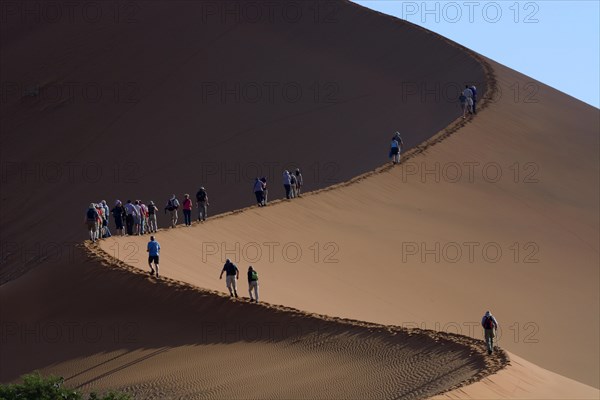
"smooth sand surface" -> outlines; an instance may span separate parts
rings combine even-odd
[[[463,387],[439,396],[434,396],[435,399],[478,399],[476,400],[505,398],[516,399],[598,399],[599,395],[598,389],[592,387],[541,368],[513,354],[510,354],[511,364],[508,368],[504,369],[493,375],[485,378],[475,384]]]

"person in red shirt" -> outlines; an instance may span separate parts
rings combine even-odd
[[[186,226],[191,226],[191,219],[192,205],[192,201],[190,198],[189,194],[184,194],[183,206],[184,222]]]

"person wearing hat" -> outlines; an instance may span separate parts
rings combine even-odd
[[[207,208],[209,205],[208,196],[206,191],[204,187],[202,185],[196,195],[198,211],[198,221],[205,221],[207,216]]]
[[[494,347],[494,339],[496,336],[496,331],[498,327],[498,324],[495,318],[490,311],[486,311],[482,319],[481,324],[484,330],[485,341],[488,353],[490,355],[492,354]]]
[[[247,276],[249,288],[250,301],[258,302],[259,295],[258,290],[258,277],[257,272],[252,268],[254,267],[250,266],[248,268]],[[252,292],[254,289],[254,296],[253,298]]]
[[[84,222],[86,225],[89,232],[92,243],[96,242],[98,227],[98,223],[97,223],[99,216],[98,212],[94,203],[90,203],[89,207],[86,213],[86,218],[85,216]]]
[[[150,201],[147,207],[148,215],[148,225],[149,233],[156,233],[157,231],[157,219],[156,212],[158,209],[155,205],[153,201]]]
[[[232,263],[230,259],[226,259],[226,261],[221,272],[219,279],[222,279],[223,272],[226,272],[226,286],[230,292],[230,296],[238,297],[237,292],[237,284],[236,280],[239,279],[239,271],[236,265]]]

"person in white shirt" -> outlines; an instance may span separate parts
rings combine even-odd
[[[464,118],[466,115],[466,111],[470,112],[469,113],[469,114],[473,114],[473,91],[468,87],[470,86],[466,85],[464,90],[463,91],[463,95],[465,96],[466,100],[466,107],[463,116]]]

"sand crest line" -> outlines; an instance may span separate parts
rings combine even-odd
[[[385,325],[309,312],[282,305],[273,304],[262,302],[258,304],[249,303],[244,300],[233,300],[242,307],[263,307],[275,313],[285,313],[290,316],[314,319],[361,329],[365,329],[373,333],[386,336],[394,336],[400,333],[410,336],[419,335],[432,339],[441,345],[450,344],[461,346],[469,349],[469,357],[475,356],[480,357],[483,362],[484,366],[479,372],[459,384],[445,388],[440,394],[469,385],[497,372],[510,365],[510,357],[504,350],[500,349],[491,356],[487,355],[482,341],[463,335],[417,328],[406,328],[393,325]],[[158,281],[149,277],[145,272],[122,261],[93,244],[86,242],[80,246],[86,251],[87,256],[105,266],[126,271],[152,282],[157,285],[165,285],[175,293],[189,293],[207,296],[216,296],[222,299],[230,300],[230,296],[218,291],[198,287],[186,282],[162,276]],[[456,133],[470,122],[476,115],[466,119],[459,117],[448,126],[427,140],[403,154],[400,164],[426,152],[430,148]],[[455,43],[445,39],[450,44],[460,48],[474,58],[483,66],[488,86],[485,94],[479,102],[479,109],[481,113],[488,108],[497,92],[497,84],[496,77],[490,64],[480,55]],[[373,176],[391,171],[394,165],[387,164],[373,170],[359,175],[347,181],[309,192],[303,194],[303,197],[313,196],[323,192],[334,190],[355,184]],[[254,205],[212,216],[210,220],[216,220],[257,208],[259,206]],[[288,199],[278,199],[269,203],[275,205],[285,203]],[[159,229],[165,233],[173,228]]]
[[[457,384],[443,389],[438,395],[475,383],[505,368],[510,365],[510,358],[507,352],[499,347],[491,356],[487,356],[487,351],[482,341],[464,335],[418,328],[411,328],[392,325],[386,325],[308,312],[287,306],[263,302],[253,303],[240,299],[234,299],[222,292],[198,287],[187,282],[162,276],[159,280],[154,279],[145,272],[118,259],[91,243],[87,242],[80,245],[90,260],[106,267],[125,271],[155,284],[165,286],[175,294],[188,294],[215,297],[236,303],[237,307],[247,308],[262,307],[276,314],[283,313],[291,317],[310,319],[365,330],[371,334],[380,335],[384,337],[393,337],[397,335],[414,336],[421,336],[432,340],[441,346],[448,345],[459,346],[468,349],[469,357],[478,357],[484,366],[475,374],[468,379]]]

